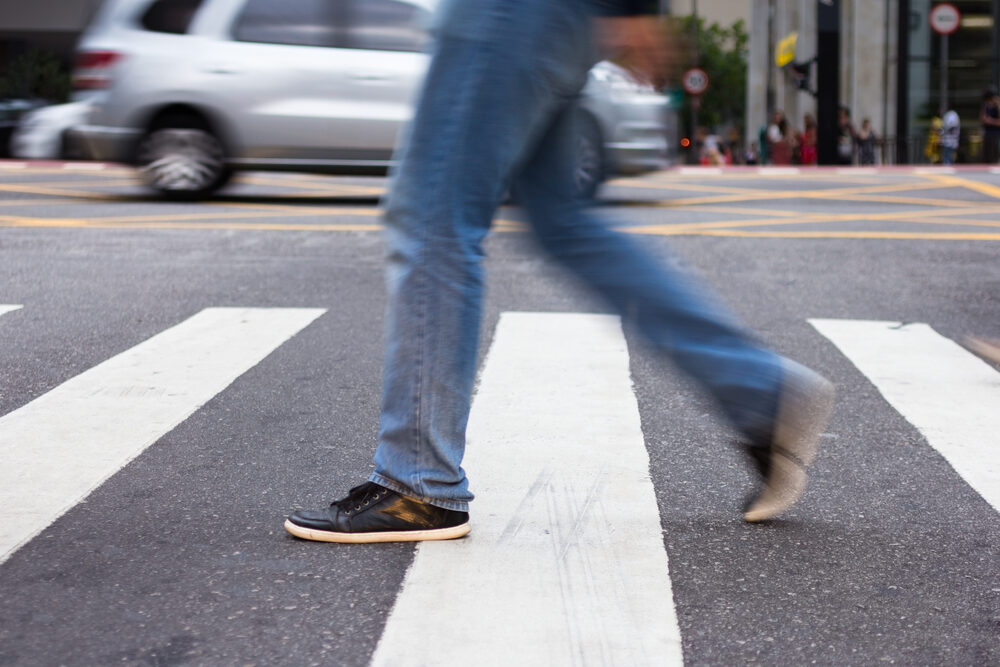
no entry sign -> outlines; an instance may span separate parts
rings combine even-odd
[[[961,14],[955,5],[948,3],[943,3],[934,6],[930,13],[929,17],[930,25],[935,32],[942,35],[949,35],[957,31],[960,25],[961,19]]]

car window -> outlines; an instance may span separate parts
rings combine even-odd
[[[233,35],[236,40],[241,41],[296,45],[332,47],[344,45],[344,29],[347,7],[344,0],[248,0],[234,25]]]
[[[195,14],[204,0],[156,0],[141,17],[140,22],[143,27],[148,30],[158,32],[181,34],[186,33]]]
[[[348,39],[348,46],[352,48],[403,51],[423,51],[428,38],[427,29],[430,14],[424,9],[409,3],[395,0],[356,0],[352,3]]]

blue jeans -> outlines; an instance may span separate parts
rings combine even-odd
[[[767,439],[774,419],[781,376],[781,359],[758,343],[701,287],[595,215],[576,197],[573,179],[574,102],[595,59],[592,38],[592,20],[586,0],[460,0],[443,8],[432,61],[386,202],[385,217],[388,240],[388,308],[380,431],[371,481],[444,508],[465,511],[472,497],[461,465],[475,372],[483,295],[482,246],[494,214],[508,191],[515,192],[543,249],[600,294],[609,305],[711,393],[735,427],[754,439]]]

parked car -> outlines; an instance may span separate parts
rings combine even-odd
[[[428,24],[435,0],[107,0],[80,41],[75,76],[76,99],[92,105],[88,121],[69,132],[91,159],[129,162],[142,168],[149,185],[172,198],[204,197],[224,185],[235,170],[285,170],[342,174],[382,174],[387,171],[398,134],[412,114],[414,97],[427,67]],[[590,195],[608,174],[641,172],[666,166],[675,144],[677,110],[670,108],[666,97],[636,82],[624,69],[604,62],[592,71],[582,102],[577,180],[582,193]]]
[[[19,98],[0,99],[0,157],[8,156],[12,137],[22,122],[25,115],[47,103],[43,100]]]
[[[10,140],[10,151],[14,157],[26,159],[65,159],[81,157],[79,150],[72,144],[68,135],[69,130],[86,122],[90,112],[90,104],[86,100],[42,107],[23,115]]]

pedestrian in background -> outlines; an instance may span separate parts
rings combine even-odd
[[[945,165],[951,165],[955,163],[960,140],[960,118],[957,112],[953,109],[946,112],[942,119],[941,136],[940,141],[942,149],[942,160]]]
[[[768,151],[770,158],[770,163],[774,165],[791,165],[794,145],[793,134],[783,111],[777,109],[773,114],[771,123],[768,127],[767,133]]]
[[[862,126],[858,131],[856,137],[856,141],[858,156],[858,161],[860,165],[875,165],[875,159],[877,136],[872,128],[870,119],[866,118],[862,122]]]
[[[983,150],[984,162],[988,164],[996,164],[1000,155],[1000,98],[995,89],[989,89],[984,92],[983,101],[980,117],[983,133]]]
[[[818,137],[817,122],[812,114],[806,113],[803,118],[803,124],[804,128],[800,140],[800,157],[802,165],[813,165],[817,164],[818,158],[817,141]]]
[[[845,165],[852,165],[854,161],[854,145],[856,134],[851,121],[850,111],[846,106],[841,106],[838,110],[837,143],[837,156],[838,164]]]
[[[750,522],[770,520],[799,499],[832,401],[832,385],[819,375],[772,352],[744,329],[702,286],[628,235],[612,230],[613,222],[578,198],[574,181],[575,107],[591,66],[602,57],[614,57],[645,80],[662,87],[672,56],[653,18],[637,16],[644,4],[630,0],[454,0],[443,3],[436,20],[436,40],[429,69],[384,207],[388,247],[388,302],[380,430],[370,479],[327,508],[293,512],[284,527],[303,539],[337,542],[368,542],[452,539],[470,531],[468,509],[473,497],[462,463],[475,374],[484,285],[483,244],[495,212],[510,191],[516,192],[541,248],[603,298],[604,302],[705,388],[744,439],[749,460],[757,463],[763,484],[743,516]]]

